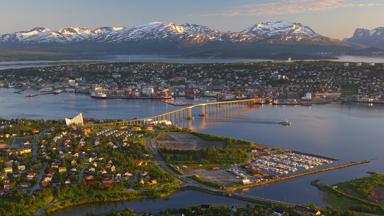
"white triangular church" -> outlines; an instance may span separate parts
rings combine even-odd
[[[75,125],[78,126],[83,126],[84,124],[83,116],[82,113],[79,113],[78,115],[70,119],[71,118],[65,118],[66,125],[69,126]]]

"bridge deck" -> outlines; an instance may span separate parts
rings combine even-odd
[[[171,115],[181,114],[184,112],[188,113],[189,111],[189,115],[192,115],[192,109],[198,107],[217,106],[221,105],[242,104],[261,104],[266,99],[262,98],[253,98],[249,99],[235,100],[221,101],[209,102],[190,105],[180,108],[163,113],[156,115],[148,117],[130,120],[115,122],[110,123],[92,124],[87,124],[86,126],[94,127],[97,126],[110,126],[118,124],[127,125],[143,124],[146,122],[153,120],[165,119],[170,118]]]

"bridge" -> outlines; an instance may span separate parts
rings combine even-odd
[[[121,125],[136,125],[159,124],[166,123],[174,125],[182,128],[186,127],[191,128],[192,122],[195,118],[194,114],[198,113],[197,115],[202,118],[206,118],[211,115],[216,115],[219,113],[233,112],[242,108],[251,106],[257,104],[261,104],[266,100],[263,98],[252,98],[250,99],[233,100],[223,101],[217,101],[201,103],[189,105],[178,109],[173,110],[163,113],[148,117],[135,119],[131,120],[114,122],[103,124],[95,124],[94,126]]]

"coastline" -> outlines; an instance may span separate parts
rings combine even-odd
[[[100,200],[93,198],[77,198],[66,200],[60,200],[49,203],[36,211],[35,211],[34,215],[38,216],[39,215],[53,215],[57,212],[64,209],[75,207],[92,204],[103,203],[114,203],[118,202],[143,200],[160,199],[165,199],[176,193],[180,191],[176,188],[169,192],[162,192],[158,195],[154,196],[146,196],[142,194],[144,192],[121,192],[118,194],[123,196],[116,198],[111,198],[107,200]],[[75,204],[71,202],[76,201]],[[104,193],[107,194],[109,193]]]
[[[177,103],[170,101],[174,97],[149,96],[115,96],[111,95],[106,97],[98,97],[92,96],[89,92],[79,91],[68,92],[63,89],[58,88],[57,90],[61,90],[60,94],[54,91],[46,92],[39,92],[38,89],[29,89],[35,92],[24,96],[30,98],[49,95],[59,95],[65,93],[69,94],[82,95],[87,96],[93,99],[100,100],[153,100],[161,101],[168,105],[179,107],[195,105],[194,103]],[[319,102],[317,101],[308,101],[286,102],[268,102],[273,100],[267,97],[265,100],[260,102],[256,102],[255,104],[269,105],[276,106],[303,106],[303,107],[316,105],[339,104],[357,104],[380,105],[384,105],[384,101],[380,100],[379,101],[371,100],[373,101],[359,100],[350,100],[346,101],[342,99],[338,99],[336,100]],[[12,89],[17,90],[13,93],[17,94],[21,94],[27,90],[29,90],[25,88],[11,87],[0,86],[0,89]],[[216,97],[208,96],[201,97],[202,98],[215,98],[218,102],[227,100],[220,100]],[[236,99],[236,98],[232,100],[236,100],[253,99],[251,98],[246,98]],[[290,100],[289,98],[282,100]],[[186,97],[180,97],[186,99]]]

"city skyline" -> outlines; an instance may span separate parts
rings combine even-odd
[[[172,0],[167,0],[159,2],[148,0],[141,1],[133,0],[128,1],[114,0],[106,2],[99,0],[86,0],[79,2],[72,0],[68,0],[64,2],[55,0],[38,0],[31,2],[23,0],[12,1],[8,0],[1,0],[2,4],[8,6],[0,8],[0,34],[31,29],[38,26],[42,26],[52,29],[58,29],[64,27],[77,26],[93,28],[103,26],[134,26],[155,21],[166,22],[173,22],[178,24],[187,23],[202,24],[221,31],[238,31],[260,22],[282,20],[293,22],[299,22],[312,28],[320,34],[331,37],[341,39],[351,36],[356,28],[373,28],[383,26],[384,14],[380,12],[384,9],[384,4],[379,0],[370,0],[366,1],[356,0],[324,0],[320,1],[310,0],[293,0],[283,1],[279,0],[269,1],[262,0],[258,1],[244,0],[234,2],[227,0],[214,0],[207,2],[200,0],[192,2],[183,2]]]

